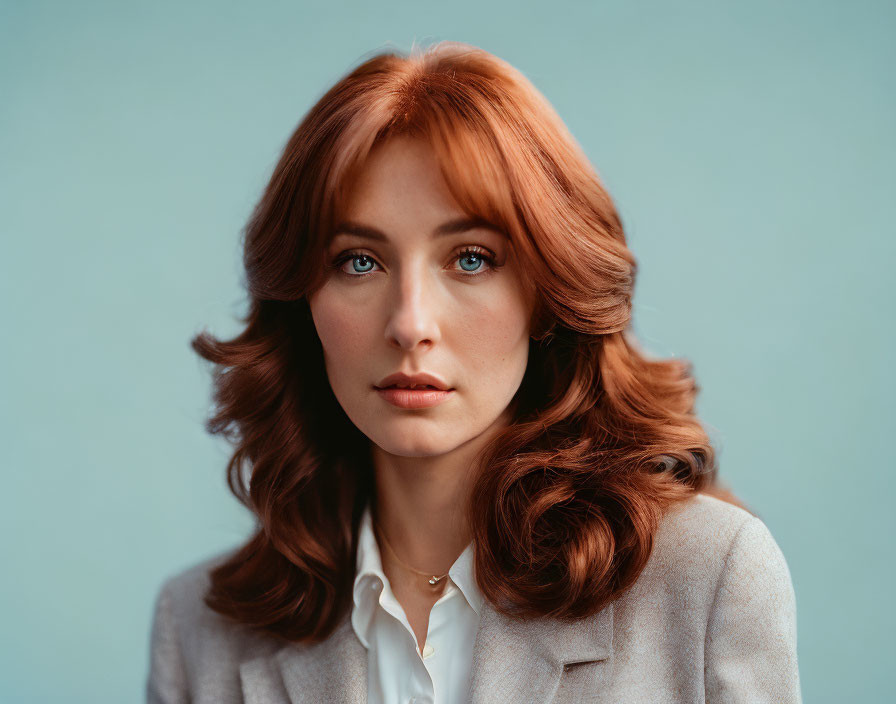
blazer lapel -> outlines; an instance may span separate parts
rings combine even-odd
[[[367,652],[352,629],[350,618],[345,618],[326,641],[310,645],[289,644],[273,653],[244,662],[239,667],[245,704],[295,704],[325,702],[336,704],[365,704],[367,699]]]
[[[519,620],[498,613],[488,601],[483,601],[476,641],[474,645],[470,698],[471,704],[570,704],[593,700],[607,680],[612,660],[613,620],[613,606],[612,602],[592,618],[570,621],[548,618]]]
[[[613,603],[591,618],[571,621],[549,618],[520,620],[498,613],[488,601],[483,601],[473,653],[470,704],[575,704],[593,699],[607,679],[612,660],[613,620]],[[330,704],[367,704],[367,651],[357,637],[347,616],[325,642],[308,645],[289,644],[269,654],[243,662],[239,667],[245,704],[297,704],[326,701]]]

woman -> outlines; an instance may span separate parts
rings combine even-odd
[[[685,361],[649,359],[629,331],[636,265],[616,210],[593,168],[550,106],[522,74],[484,50],[445,41],[420,52],[376,55],[341,80],[312,108],[289,141],[246,231],[244,259],[251,305],[244,332],[226,342],[201,333],[192,343],[198,354],[216,364],[216,413],[207,426],[237,444],[227,472],[231,490],[257,518],[257,532],[246,542],[165,580],[155,606],[147,695],[149,702],[586,702],[799,701],[794,592],[785,558],[765,525],[718,485],[714,451],[693,410],[698,388]]]

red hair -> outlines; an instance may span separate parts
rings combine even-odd
[[[482,594],[500,611],[521,616],[585,617],[594,614],[636,580],[649,557],[659,520],[670,505],[702,490],[738,502],[717,484],[714,450],[693,409],[698,389],[686,360],[648,358],[629,332],[636,262],[626,243],[619,214],[589,161],[547,101],[519,71],[486,51],[465,44],[444,41],[405,56],[390,51],[373,56],[341,79],[312,107],[292,135],[245,230],[244,260],[250,307],[242,333],[224,342],[202,332],[191,341],[196,353],[215,364],[215,414],[206,422],[209,432],[226,436],[236,447],[227,469],[229,489],[258,518],[255,534],[212,571],[207,606],[242,623],[294,641],[324,640],[350,609],[359,519],[374,487],[368,440],[349,420],[330,390],[307,299],[325,280],[324,246],[364,160],[375,145],[396,134],[426,139],[437,155],[450,190],[467,214],[487,220],[509,234],[536,298],[528,368],[512,404],[514,421],[486,448],[468,511],[474,541],[475,571]]]

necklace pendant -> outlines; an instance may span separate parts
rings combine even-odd
[[[434,575],[429,580],[429,584],[431,585],[435,585],[443,578]]]

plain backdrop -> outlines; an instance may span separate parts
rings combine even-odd
[[[237,239],[287,139],[309,107],[341,76],[376,51],[451,38],[480,46],[517,66],[546,95],[591,159],[616,202],[640,265],[634,310],[635,330],[649,352],[692,360],[700,387],[699,412],[717,447],[722,478],[761,515],[788,559],[797,597],[801,679],[806,702],[891,701],[894,678],[893,540],[894,324],[896,73],[896,4],[885,2],[794,2],[775,0],[732,2],[380,2],[54,2],[1,0],[0,5],[0,293],[3,475],[0,688],[2,702],[142,702],[152,602],[163,578],[247,537],[252,521],[224,486],[228,446],[202,429],[210,404],[210,371],[187,345],[199,330],[232,336],[245,309]]]

